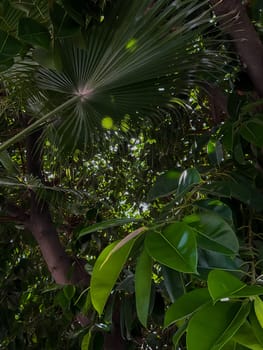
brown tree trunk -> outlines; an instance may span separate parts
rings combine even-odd
[[[237,52],[259,96],[263,98],[263,45],[258,34],[255,29],[249,18],[245,7],[240,0],[210,0],[210,2],[222,28],[233,40]]]
[[[85,270],[82,262],[69,256],[66,252],[59,239],[58,233],[55,226],[52,221],[48,205],[45,201],[38,199],[35,192],[31,190],[30,194],[31,198],[31,206],[29,215],[24,215],[19,208],[10,208],[9,213],[11,210],[16,211],[17,218],[22,220],[25,226],[32,234],[36,240],[49,270],[54,280],[57,284],[64,285],[68,284],[88,286],[90,283],[90,277]],[[37,131],[28,136],[26,145],[27,155],[27,169],[28,173],[38,178],[44,183],[42,171],[42,150],[40,141],[41,139],[41,131]],[[119,313],[116,309],[113,317],[112,332],[104,336],[104,350],[123,350],[127,349],[127,342],[121,337],[119,321]],[[88,321],[84,315],[80,315],[84,320],[84,326]]]
[[[76,260],[75,263],[73,258],[67,255],[59,239],[57,231],[52,221],[47,203],[41,199],[37,198],[36,194],[31,189],[30,194],[31,205],[29,219],[25,222],[25,226],[29,229],[38,243],[39,246],[44,259],[51,274],[55,282],[62,285],[69,284],[82,284],[89,285],[90,278],[89,277],[81,263]],[[41,136],[42,130],[35,132],[28,136],[26,141],[27,161],[27,172],[31,175],[39,179],[44,182],[42,171],[42,157]]]

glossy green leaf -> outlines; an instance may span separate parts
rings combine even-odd
[[[255,313],[259,323],[263,330],[263,302],[260,298],[259,296],[255,296],[254,301],[254,307]]]
[[[214,301],[216,301],[220,299],[229,297],[236,292],[240,291],[240,290],[246,286],[246,284],[242,282],[237,278],[231,274],[227,272],[218,270],[214,270],[209,273],[208,278],[208,289],[211,296]]]
[[[173,302],[178,298],[182,296],[185,292],[184,280],[183,279],[182,273],[163,265],[161,268],[162,275],[164,280],[164,285],[167,292],[171,301],[172,302]]]
[[[234,336],[235,337],[233,337],[236,342],[244,346],[249,349],[254,350],[261,350],[263,349],[262,344],[259,343],[254,333],[254,331],[250,324],[247,322],[245,322],[240,328]]]
[[[256,117],[252,118],[250,118],[247,122],[243,123],[240,129],[240,133],[244,139],[256,146],[261,147],[263,146],[263,136],[262,138],[263,132],[263,122],[262,118]]]
[[[232,255],[238,252],[239,244],[236,235],[233,230],[227,222],[219,216],[213,213],[202,213],[198,215],[197,214],[192,217],[191,224],[196,230],[198,234],[197,240],[200,247],[222,253],[228,255]],[[187,221],[191,219],[186,217],[185,220]]]
[[[209,250],[207,250],[199,248],[198,251],[198,272],[203,275],[206,280],[207,278],[208,273],[212,270],[217,269],[228,271],[236,271],[240,272],[241,268],[242,260],[236,257],[234,258],[230,256],[224,254]]]
[[[98,231],[124,225],[133,222],[137,222],[142,220],[131,218],[115,218],[117,219],[113,219],[100,222],[87,227],[82,229],[79,234],[79,238],[88,234]]]
[[[234,335],[245,321],[250,309],[249,303],[243,303],[219,302],[214,305],[210,304],[205,306],[193,315],[189,322],[187,333],[187,350],[220,350]]]
[[[90,290],[92,303],[94,307],[98,312],[101,315],[103,311],[104,307],[118,277],[129,255],[131,249],[134,243],[134,240],[129,242],[118,250],[108,258],[111,251],[119,242],[115,242],[106,247],[101,253],[97,259],[94,266],[91,278]]]
[[[146,235],[145,246],[150,256],[151,256],[160,263],[178,271],[185,272],[190,272],[195,273],[197,264],[197,251],[195,235],[190,227],[184,223],[180,222],[177,222],[168,226],[161,232],[151,232]]]
[[[249,315],[249,322],[257,339],[257,340],[261,345],[263,349],[263,333],[262,328],[259,322],[258,321],[257,317],[255,313],[255,311],[252,307],[250,314]]]
[[[164,326],[167,327],[173,323],[177,321],[185,318],[189,316],[198,310],[211,301],[211,299],[207,288],[203,288],[201,289],[196,289],[190,292],[183,295],[174,302],[168,309],[165,314]]]
[[[158,177],[157,176],[156,182],[149,192],[147,200],[151,201],[157,198],[158,198],[170,195],[177,190],[178,184],[179,179],[181,174],[180,172],[174,170],[170,170],[163,174]]]
[[[187,192],[195,185],[200,183],[201,182],[201,178],[199,172],[194,168],[191,168],[184,170],[179,179],[177,192],[178,196],[179,194],[183,194]]]
[[[137,261],[135,272],[135,287],[136,307],[138,319],[139,319],[143,326],[147,327],[147,321],[149,313],[149,309],[151,293],[152,277],[152,259],[145,250],[143,250]]]
[[[263,288],[262,286],[254,285],[246,285],[245,287],[238,291],[233,294],[232,297],[237,297],[235,298],[244,297],[248,297],[260,295],[263,295]]]
[[[223,350],[237,350],[237,346],[236,348],[237,345],[235,341],[232,340],[228,342],[220,349]]]
[[[87,334],[85,334],[82,340],[81,345],[81,350],[90,350],[92,335],[92,334],[90,330]]]
[[[173,336],[172,340],[173,344],[176,348],[177,349],[178,344],[180,340],[184,334],[186,332],[188,323],[186,322],[181,326],[179,327]]]
[[[195,202],[194,201],[194,205],[203,210],[206,211],[212,212],[223,218],[231,227],[233,223],[232,211],[228,205],[217,199],[202,199],[204,200],[199,200]]]
[[[50,45],[51,38],[48,30],[45,26],[31,18],[21,18],[19,22],[18,29],[18,35],[21,40],[25,41],[25,42],[37,47],[42,47],[48,49]]]
[[[233,340],[231,340],[222,347],[221,350],[248,350],[248,348],[238,343]]]

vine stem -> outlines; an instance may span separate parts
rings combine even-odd
[[[19,141],[27,136],[32,132],[34,131],[41,125],[48,120],[57,113],[63,110],[71,105],[78,100],[79,100],[79,96],[74,96],[68,100],[45,115],[21,131],[11,138],[0,145],[0,152],[4,151],[5,150],[11,145]]]

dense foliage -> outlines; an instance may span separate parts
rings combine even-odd
[[[79,1],[5,0],[0,3],[0,77],[1,81],[0,210],[1,231],[0,246],[0,349],[114,349],[263,350],[263,239],[262,235],[263,189],[263,124],[262,120],[263,74],[257,66],[257,55],[263,57],[263,47],[261,43],[263,6],[259,0],[249,1],[243,6],[240,1],[193,1],[187,0]],[[246,50],[240,49],[241,43],[255,45],[253,54],[246,61]],[[256,76],[250,65],[251,61],[258,70]]]

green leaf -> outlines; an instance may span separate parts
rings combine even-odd
[[[164,285],[171,301],[172,302],[173,302],[178,298],[182,296],[185,292],[184,279],[183,281],[182,273],[163,265],[161,268],[161,270],[163,277],[164,281]]]
[[[164,174],[157,177],[155,184],[149,192],[147,197],[148,201],[151,201],[157,198],[158,198],[171,195],[171,194],[177,190],[179,178],[180,178],[181,172],[175,171],[176,170],[171,170],[169,171],[168,171]]]
[[[246,285],[245,287],[238,291],[233,294],[232,297],[237,297],[235,298],[244,297],[248,297],[260,295],[263,295],[263,288],[262,286],[252,285]]]
[[[214,301],[220,300],[220,299],[229,297],[233,294],[239,291],[246,286],[246,284],[242,282],[237,278],[231,274],[227,272],[218,270],[214,270],[209,273],[208,278],[208,289],[211,296]]]
[[[63,290],[62,290],[60,291],[59,291],[55,297],[54,303],[55,305],[59,305],[63,310],[64,312],[68,310],[70,306],[70,301],[65,295]]]
[[[223,346],[221,350],[248,350],[248,348],[232,340],[231,341],[227,343]]]
[[[87,334],[85,334],[82,340],[81,345],[81,350],[89,350],[90,348],[92,336],[92,334],[90,330]]]
[[[259,343],[254,333],[254,331],[250,324],[247,322],[245,322],[240,328],[234,336],[233,339],[238,343],[244,346],[249,349],[254,350],[262,350],[262,344]]]
[[[14,175],[12,176],[18,175],[18,170],[15,164],[11,158],[8,152],[5,150],[0,153],[0,161],[3,166],[6,170],[9,175]]]
[[[202,199],[204,200],[199,200],[194,202],[194,205],[197,206],[202,209],[205,210],[212,212],[223,218],[231,227],[233,223],[232,212],[232,211],[228,205],[217,199]]]
[[[107,300],[118,277],[128,257],[132,247],[134,243],[134,240],[132,240],[118,250],[113,254],[110,255],[112,249],[119,243],[115,242],[106,247],[101,253],[97,259],[94,266],[91,278],[90,290],[92,303],[94,307],[98,312],[101,315]],[[109,255],[111,256],[108,258]]]
[[[48,49],[50,45],[51,38],[48,30],[45,26],[31,18],[22,18],[19,20],[18,29],[18,37],[22,40],[32,45],[32,46],[41,47]]]
[[[254,308],[256,316],[261,327],[263,328],[263,301],[259,298],[261,297],[255,296],[254,301]]]
[[[207,288],[200,289],[196,289],[190,292],[185,294],[176,300],[168,309],[165,314],[164,327],[168,327],[173,323],[177,321],[185,318],[189,316],[211,301],[211,299]]]
[[[191,225],[195,228],[198,234],[197,238],[199,246],[205,249],[211,250],[222,253],[228,255],[232,255],[238,252],[239,244],[236,236],[232,228],[228,225],[226,221],[219,216],[213,213],[201,213],[189,217],[185,217],[184,221],[188,222],[191,221]]]
[[[179,195],[183,194],[189,191],[195,185],[200,183],[201,182],[201,178],[199,172],[194,168],[191,168],[184,170],[179,179],[177,193]]]
[[[212,194],[213,195],[217,195],[225,197],[232,197],[241,201],[253,208],[257,211],[263,210],[263,197],[262,195],[255,186],[250,179],[244,176],[239,174],[233,173],[231,177],[227,180],[221,181],[215,181],[211,184],[207,184],[202,186],[202,190],[206,193]]]
[[[234,335],[245,321],[250,309],[249,303],[241,303],[219,302],[214,305],[210,304],[205,306],[193,315],[193,316],[189,322],[187,333],[187,350],[220,350]]]
[[[74,297],[76,291],[76,287],[72,285],[68,285],[64,287],[63,290],[64,294],[69,301]]]
[[[261,344],[261,345],[263,349],[263,333],[262,328],[258,321],[257,317],[255,313],[255,311],[252,307],[250,314],[249,315],[249,319],[251,326],[256,337],[258,342]]]
[[[101,230],[108,229],[114,227],[121,226],[132,222],[136,222],[141,221],[141,219],[127,218],[116,218],[118,219],[113,219],[100,222],[90,226],[82,229],[79,234],[78,238],[79,238],[87,234],[88,234]]]
[[[50,9],[50,15],[52,22],[54,30],[54,35],[56,38],[63,39],[75,36],[77,34],[80,32],[80,27],[78,23],[70,17],[64,9],[57,3],[53,2],[52,6]]]
[[[12,58],[18,54],[22,47],[21,43],[18,40],[11,36],[7,33],[1,30],[0,31],[0,61],[6,61]]]
[[[138,319],[139,319],[143,326],[147,328],[147,320],[149,313],[149,309],[151,293],[152,277],[152,258],[147,254],[146,250],[143,250],[137,261],[135,272],[135,287],[136,307]]]
[[[172,340],[173,344],[177,350],[177,348],[178,344],[180,340],[186,331],[187,329],[187,325],[188,325],[186,321],[182,326],[179,327],[173,336]]]
[[[238,259],[237,257],[233,258],[230,256],[224,254],[209,250],[207,250],[199,248],[198,251],[198,272],[203,275],[206,280],[207,278],[207,274],[212,270],[217,269],[229,271],[236,271],[240,272],[241,268],[242,260]]]
[[[255,145],[255,146],[262,147],[263,145],[263,140],[262,136],[263,132],[263,122],[262,118],[258,117],[253,117],[255,118],[250,118],[249,120],[242,124],[242,125],[239,131],[242,137],[249,142]]]
[[[180,222],[177,222],[168,226],[161,232],[151,232],[146,235],[145,246],[150,256],[151,256],[160,263],[178,271],[184,272],[195,273],[197,264],[197,251],[195,235],[190,227],[184,223]]]

